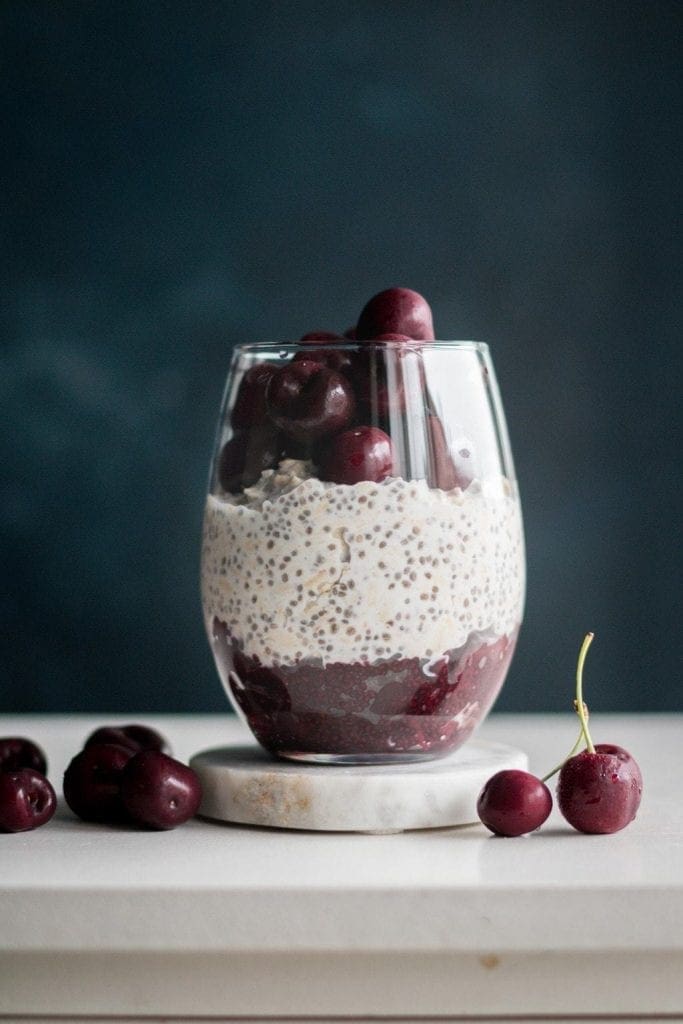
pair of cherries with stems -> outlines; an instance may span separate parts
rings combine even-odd
[[[577,664],[575,709],[580,720],[579,736],[567,758],[541,779],[527,772],[516,770],[502,770],[487,781],[478,799],[477,811],[481,821],[496,835],[511,837],[526,834],[539,828],[547,820],[552,808],[552,796],[545,783],[559,772],[557,794],[560,811],[569,824],[579,831],[591,834],[610,834],[625,828],[635,817],[642,796],[642,776],[637,762],[624,748],[611,744],[593,744],[588,725],[588,710],[583,701],[583,666],[594,634],[588,632],[581,647]],[[583,742],[586,749],[576,753]]]

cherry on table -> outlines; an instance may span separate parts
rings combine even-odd
[[[360,426],[340,433],[331,440],[322,454],[320,462],[320,471],[321,479],[340,484],[353,484],[363,481],[371,481],[378,482],[391,475],[394,468],[394,448],[390,437],[381,429],[370,426]]]
[[[273,376],[267,389],[267,405],[269,414],[274,423],[286,434],[305,440],[314,439],[342,429],[351,421],[355,410],[355,401],[351,386],[345,377],[326,366],[313,360],[300,359],[281,367]]]
[[[66,770],[63,782],[63,791],[67,804],[76,815],[85,821],[116,822],[125,818],[120,789],[122,772],[126,764],[136,753],[134,749],[111,743],[96,743],[87,747],[73,758]]]
[[[369,340],[381,335],[392,334],[404,335],[413,340],[434,340],[434,332],[432,314],[429,305],[422,295],[410,289],[402,288],[389,288],[375,295],[364,307],[359,318],[356,331],[358,340]]]
[[[570,825],[579,831],[591,834],[610,834],[625,828],[635,817],[640,804],[643,786],[641,772],[635,759],[622,747],[610,744],[596,744],[593,751],[585,750],[567,760],[560,770],[557,790],[558,804],[561,812]]]
[[[45,775],[47,770],[47,761],[44,753],[41,748],[30,739],[23,737],[2,737],[0,741],[0,771],[14,771],[29,768]]]
[[[632,755],[622,747],[612,744],[594,745],[588,725],[588,710],[583,700],[583,667],[587,653],[594,636],[592,632],[586,635],[582,644],[577,663],[575,708],[581,723],[579,738],[569,756],[555,769],[547,775],[546,779],[559,771],[557,791],[559,809],[568,823],[581,832],[592,834],[610,834],[625,828],[635,817],[641,801],[643,785],[640,769]],[[586,748],[576,755],[576,749],[583,740]]]
[[[158,830],[170,830],[182,824],[197,813],[202,797],[200,780],[191,768],[157,750],[146,750],[135,755],[127,764],[122,774],[121,793],[123,804],[130,817],[139,824]]]
[[[124,734],[138,743],[141,749],[149,749],[162,751],[168,753],[170,749],[170,745],[164,736],[158,731],[149,726],[137,723],[133,723],[121,727]]]
[[[477,812],[481,820],[494,834],[507,837],[516,837],[536,830],[546,821],[552,809],[552,797],[548,788],[543,781],[526,771],[511,769],[498,772],[489,779],[481,791],[477,803]]]
[[[130,724],[121,726],[106,726],[100,727],[90,734],[84,744],[85,748],[96,744],[107,743],[127,747],[136,752],[143,749],[154,749],[168,751],[169,745],[166,739],[157,731],[150,727],[138,724]]]
[[[44,825],[53,815],[56,808],[56,797],[53,787],[43,774],[31,768],[23,768],[18,770],[8,770],[0,772],[0,831],[13,833],[31,830]]]
[[[233,428],[237,430],[242,430],[265,425],[267,420],[266,403],[266,390],[271,377],[280,367],[276,364],[265,362],[251,366],[245,373],[240,383],[230,415],[230,421]]]

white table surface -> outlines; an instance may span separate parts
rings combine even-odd
[[[56,818],[37,832],[0,836],[0,1020],[88,1020],[104,1015],[135,1020],[258,1019],[263,1017],[385,1019],[597,1016],[636,1019],[683,1014],[683,715],[595,716],[590,721],[595,740],[625,745],[640,762],[644,778],[644,798],[636,822],[613,836],[583,836],[569,828],[556,810],[540,833],[514,840],[494,838],[481,826],[384,835],[290,832],[193,821],[173,832],[153,833],[78,822],[61,800]],[[163,730],[182,760],[205,747],[246,742],[245,728],[231,716],[0,716],[0,735],[29,735],[47,750],[52,781],[59,790],[63,769],[91,729],[105,723],[142,720]],[[531,770],[543,774],[571,748],[576,732],[573,715],[489,717],[479,737],[520,746],[529,753]]]

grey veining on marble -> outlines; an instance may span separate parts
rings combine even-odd
[[[204,793],[200,814],[209,819],[278,828],[323,831],[391,832],[469,824],[477,820],[476,799],[484,783],[494,773],[505,768],[527,769],[527,755],[514,747],[474,739],[454,754],[438,760],[408,764],[350,766],[304,764],[273,760],[256,746],[230,746],[204,751],[194,756],[190,763],[201,778]]]

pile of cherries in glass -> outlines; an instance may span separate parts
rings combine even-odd
[[[420,343],[434,339],[432,312],[425,298],[411,289],[391,288],[376,294],[363,308],[356,327],[341,335],[323,331],[311,332],[300,338],[304,346],[285,364],[262,362],[248,368],[241,381],[230,413],[231,438],[222,446],[217,465],[218,481],[223,490],[234,494],[256,482],[264,470],[276,467],[283,458],[312,459],[322,480],[343,484],[382,480],[397,473],[396,460],[388,425],[391,417],[400,417],[415,398],[407,393],[411,381],[422,374],[419,352]],[[470,451],[450,454],[442,422],[430,403],[423,380],[417,400],[423,407],[430,459],[426,472],[430,485],[448,490],[471,483]]]
[[[63,783],[64,797],[71,810],[83,820],[110,824],[127,823],[158,830],[174,829],[195,815],[201,800],[201,786],[196,773],[189,767],[169,756],[166,740],[155,730],[143,725],[127,725],[119,727],[100,727],[87,738],[83,750],[72,759],[65,773]],[[10,738],[0,742],[0,831],[15,832],[31,830],[44,824],[54,815],[56,800],[54,789],[45,777],[46,761],[43,752],[30,739]]]
[[[541,779],[527,772],[516,770],[504,770],[495,774],[485,785],[478,799],[477,811],[481,821],[496,835],[509,837],[522,835],[538,829],[547,819],[552,809],[552,796],[545,783],[559,771],[557,794],[560,811],[569,824],[579,831],[591,834],[609,834],[623,829],[635,818],[642,795],[642,776],[637,762],[624,748],[611,744],[593,744],[588,727],[588,712],[582,696],[582,677],[584,661],[594,633],[588,633],[583,641],[577,665],[575,709],[580,719],[581,727],[578,739],[568,757]],[[585,749],[576,754],[578,747],[585,742]]]

